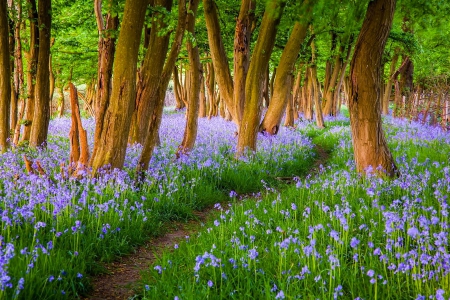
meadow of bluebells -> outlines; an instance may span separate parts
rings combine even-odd
[[[298,123],[298,130],[311,136],[316,143],[333,150],[328,166],[321,168],[318,174],[297,180],[296,184],[276,193],[268,187],[268,193],[262,198],[254,198],[227,205],[216,204],[216,217],[206,224],[204,230],[190,237],[169,251],[164,252],[146,274],[143,292],[145,299],[435,299],[450,299],[449,197],[450,193],[450,135],[440,129],[406,121],[387,118],[384,120],[389,142],[402,176],[392,180],[373,176],[373,170],[368,170],[365,177],[356,174],[351,145],[350,130],[346,119],[328,120],[328,129],[318,130],[310,123]]]
[[[102,271],[100,262],[109,261],[164,230],[164,222],[191,218],[193,210],[201,209],[218,201],[227,200],[230,192],[237,193],[255,192],[262,189],[265,182],[276,182],[275,176],[290,176],[299,174],[306,169],[313,155],[311,140],[297,131],[285,129],[277,138],[259,137],[258,153],[243,160],[234,160],[236,139],[234,135],[235,125],[218,118],[199,120],[199,131],[196,147],[189,156],[176,160],[175,152],[182,139],[185,120],[182,113],[164,115],[161,130],[161,146],[155,150],[145,182],[139,188],[134,185],[134,172],[141,149],[140,145],[128,147],[124,171],[116,170],[91,180],[88,176],[81,179],[65,179],[61,171],[60,163],[67,163],[69,152],[68,134],[70,126],[70,119],[64,118],[51,120],[49,146],[44,150],[32,151],[25,147],[16,148],[0,156],[0,215],[2,220],[0,232],[0,299],[48,299],[75,298],[89,292],[89,278],[94,274]],[[40,161],[48,176],[27,175],[22,159],[24,153],[31,159]],[[94,120],[83,120],[92,147]],[[216,284],[211,281],[210,288],[216,288]]]

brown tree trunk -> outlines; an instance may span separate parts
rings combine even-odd
[[[38,15],[36,5],[36,0],[28,0],[28,14],[30,30],[30,39],[29,50],[26,57],[27,63],[27,92],[26,111],[22,141],[29,141],[30,137],[34,114],[35,106],[35,86],[37,67],[38,63],[39,45],[39,32],[37,23]]]
[[[178,158],[182,154],[186,154],[193,149],[197,135],[198,123],[198,118],[200,89],[200,85],[202,81],[202,71],[199,54],[198,46],[193,44],[192,39],[195,39],[195,21],[199,4],[199,0],[190,0],[189,3],[187,22],[186,28],[192,38],[188,39],[187,46],[190,67],[189,72],[189,88],[187,112],[186,113],[187,117],[185,129],[182,143],[178,146],[177,156]]]
[[[39,0],[38,5],[39,42],[39,51],[36,80],[35,101],[35,109],[30,139],[30,146],[35,147],[46,146],[50,116],[50,105],[49,101],[50,91],[50,82],[49,65],[51,41],[51,26],[52,22],[51,11],[51,0]]]
[[[245,86],[250,60],[250,55],[251,27],[255,16],[254,12],[256,5],[256,0],[242,0],[239,15],[236,22],[234,41],[234,109],[239,123],[242,118],[245,100]]]
[[[181,84],[179,76],[178,67],[174,65],[173,74],[174,88],[174,92],[176,100],[176,110],[180,110],[184,108],[185,106],[185,101],[181,98],[183,98]]]
[[[334,56],[334,64],[331,66],[331,62],[327,62],[327,69],[329,72],[328,76],[328,81],[324,88],[323,92],[324,96],[323,107],[323,115],[333,115],[333,107],[336,105],[335,100],[335,93],[337,93],[337,87],[340,78],[339,75],[343,65],[343,61],[340,57],[345,49],[344,45],[340,45],[338,53]]]
[[[385,88],[382,103],[382,112],[385,116],[389,114],[389,103],[391,95],[393,82],[394,80],[393,76],[395,72],[398,59],[399,55],[398,53],[398,49],[397,48],[391,60],[390,71],[388,81]]]
[[[58,107],[58,117],[61,118],[64,116],[65,106],[64,90],[63,86],[60,86],[59,90]]]
[[[284,126],[289,127],[293,127],[294,125],[294,113],[293,96],[291,92],[289,90],[287,94],[286,93],[287,102],[285,115],[285,119]],[[289,76],[290,78],[287,83],[290,86],[292,86],[293,76],[292,74]]]
[[[214,117],[215,105],[215,77],[214,68],[212,63],[208,63],[207,66],[207,70],[206,83],[208,96],[209,108],[208,116],[209,120],[213,115]]]
[[[142,9],[147,6],[148,0],[127,0],[125,4],[124,13],[118,40],[115,58],[115,63],[113,68],[114,80],[112,92],[110,99],[106,104],[107,109],[102,120],[97,120],[96,127],[96,132],[99,132],[94,141],[94,151],[90,162],[92,167],[94,177],[99,168],[109,165],[112,168],[122,168],[124,161],[131,119],[133,111],[136,94],[136,77],[138,53],[146,9]]]
[[[270,93],[269,89],[270,73],[269,64],[268,67],[267,67],[264,79],[263,90],[263,106],[267,108],[270,104]]]
[[[379,165],[389,176],[396,176],[398,172],[395,162],[389,150],[382,128],[380,105],[381,97],[380,91],[381,87],[381,61],[386,41],[390,31],[395,7],[395,0],[376,0],[369,2],[365,18],[356,44],[351,66],[350,76],[351,80],[349,106],[351,124],[352,138],[357,171],[362,173],[369,168],[377,171]],[[380,170],[378,173],[384,172]]]
[[[10,125],[9,118],[10,111],[11,91],[10,56],[8,22],[7,5],[6,1],[1,1],[0,4],[0,153],[5,153],[9,145],[10,130],[9,132]]]
[[[89,160],[89,149],[87,139],[87,131],[83,128],[80,113],[78,97],[78,93],[76,88],[73,83],[69,83],[71,105],[72,117],[71,115],[72,122],[69,136],[71,144],[70,163],[70,169],[75,171],[73,175],[77,176],[80,171],[84,170]]]
[[[52,113],[51,109],[52,109],[53,98],[55,87],[55,78],[52,63],[52,57],[50,53],[49,60],[49,76],[50,74],[49,81],[49,107],[50,105],[49,115],[53,114]]]
[[[185,0],[180,0],[178,7],[178,23],[171,49],[168,55],[162,72],[160,78],[160,82],[156,95],[155,93],[156,103],[152,114],[150,117],[150,124],[147,129],[148,131],[147,136],[136,170],[137,175],[136,178],[138,182],[142,181],[144,175],[149,166],[149,163],[153,153],[153,151],[159,139],[159,129],[161,122],[164,105],[164,101],[167,88],[172,73],[174,69],[176,60],[180,51],[184,35],[186,25],[187,17],[186,3]]]
[[[312,120],[313,118],[313,104],[312,100],[313,94],[313,88],[312,81],[310,73],[310,69],[311,68],[307,67],[305,73],[305,79],[304,84],[302,90],[303,107],[304,111],[304,116],[306,120]]]
[[[114,57],[116,48],[115,44],[116,40],[114,32],[118,27],[119,20],[117,14],[113,14],[112,9],[112,1],[109,2],[108,9],[109,10],[106,16],[106,23],[102,14],[102,0],[94,0],[94,8],[97,24],[99,38],[98,45],[98,59],[97,82],[97,92],[94,102],[94,106],[96,125],[94,136],[95,141],[99,140],[103,129],[103,123],[105,119],[105,114],[108,108],[110,101],[112,86],[112,76]],[[93,156],[94,157],[100,143],[94,143]]]
[[[202,69],[201,73],[202,73],[200,85],[200,96],[199,111],[199,115],[198,113],[199,118],[203,118],[206,117],[206,109],[207,111],[206,101],[205,82],[203,74],[203,67],[202,65]]]
[[[164,62],[168,51],[170,35],[169,33],[162,35],[159,29],[167,27],[161,12],[156,9],[152,16],[153,20],[152,25],[152,29],[150,35],[150,40],[143,64],[140,70],[140,75],[138,79],[137,86],[136,107],[132,117],[134,121],[131,125],[130,137],[129,142],[132,144],[136,143],[143,144],[146,138],[148,122],[148,115],[152,115],[151,114],[156,102],[151,102],[150,99],[154,99],[153,95],[158,89],[160,75],[164,66]],[[166,11],[171,11],[172,5],[172,0],[154,0],[155,7],[164,7]]]
[[[238,125],[239,123],[237,115],[234,109],[233,100],[234,98],[233,83],[225,49],[222,39],[222,37],[216,5],[213,0],[203,0],[203,4],[206,24],[209,44],[212,60],[214,67],[217,84],[222,98],[229,108],[234,122]]]
[[[325,127],[323,117],[322,106],[320,102],[321,95],[320,94],[319,83],[317,77],[317,70],[315,65],[310,66],[310,83],[311,81],[313,99],[314,105],[315,116],[316,120],[316,124],[318,128],[323,128]]]
[[[23,98],[23,93],[22,91],[24,83],[23,63],[22,56],[21,23],[22,25],[22,4],[19,0],[16,5],[17,15],[17,19],[14,32],[15,45],[14,64],[15,62],[14,77],[14,89],[15,99],[17,99],[17,104],[16,109],[11,108],[11,130],[15,130],[18,124],[22,120],[24,111],[25,102]],[[17,115],[17,111],[20,106],[19,116]],[[20,131],[20,124],[19,126],[19,133]]]
[[[9,123],[9,128],[11,129],[15,128],[15,124],[17,123],[17,119],[18,91],[16,94],[15,83],[15,72],[16,74],[15,65],[15,59],[13,59],[15,52],[15,31],[16,25],[19,21],[17,19],[16,13],[16,9],[13,1],[8,1],[8,6],[7,10],[9,9],[10,13],[8,18],[9,28],[9,43],[8,41],[9,46],[10,60],[9,59],[10,65],[10,100]]]
[[[248,72],[245,90],[245,104],[243,117],[239,127],[239,132],[237,148],[237,156],[242,156],[247,148],[255,152],[256,148],[256,142],[259,125],[261,117],[262,89],[265,74],[275,42],[277,28],[283,13],[285,2],[280,0],[269,0],[266,5],[266,9],[261,24],[257,41]]]
[[[289,117],[287,114],[285,125],[289,126],[293,126],[293,105],[288,103],[288,98],[290,100],[293,81],[291,77],[294,70],[294,66],[301,48],[301,46],[306,36],[308,28],[312,15],[312,11],[314,4],[314,0],[305,0],[302,5],[301,10],[303,13],[300,17],[300,21],[295,22],[295,24],[281,56],[277,69],[277,75],[275,79],[273,96],[271,99],[270,104],[262,122],[261,123],[259,129],[260,132],[266,132],[272,135],[277,134],[284,111],[289,112]],[[290,105],[289,109],[286,109],[286,105]]]

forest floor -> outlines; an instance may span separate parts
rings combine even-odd
[[[137,248],[133,253],[119,258],[114,262],[105,264],[106,273],[95,277],[92,282],[93,290],[91,294],[84,299],[97,300],[119,300],[133,299],[140,287],[141,273],[154,263],[155,257],[162,253],[163,249],[174,249],[174,245],[180,242],[185,238],[201,230],[201,225],[214,215],[215,211],[213,206],[202,211],[198,211],[194,213],[196,218],[187,222],[173,222],[166,224],[167,230],[165,234],[159,237],[150,240],[144,245]],[[317,173],[320,169],[320,165],[325,166],[330,155],[330,151],[326,150],[321,146],[316,144],[314,148],[317,154],[309,171],[305,175]]]

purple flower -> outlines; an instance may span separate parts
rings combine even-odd
[[[376,274],[375,273],[373,269],[372,271],[371,269],[367,271],[367,276],[372,277]]]
[[[214,284],[213,285],[213,281],[210,280],[209,279],[207,283],[208,287],[212,288]]]
[[[257,253],[256,249],[250,249],[249,252],[249,258],[253,260],[256,259],[257,255],[258,257],[258,251]]]
[[[415,238],[420,234],[417,228],[413,227],[412,227],[407,230],[407,234],[412,238],[414,239]]]
[[[283,291],[281,289],[277,295],[276,295],[275,299],[285,299],[285,296]]]
[[[350,242],[350,245],[352,248],[356,248],[360,242],[357,238],[353,237]]]

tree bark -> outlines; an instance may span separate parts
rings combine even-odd
[[[393,16],[395,8],[395,0],[375,0],[369,2],[365,18],[356,44],[351,66],[350,79],[351,77],[349,106],[353,146],[357,171],[362,173],[371,167],[379,173],[386,172],[387,175],[393,177],[399,173],[387,144],[382,127],[380,106],[381,96],[380,92],[381,86],[381,60],[387,38],[391,29]],[[377,169],[380,165],[382,170]]]
[[[51,0],[39,0],[38,5],[39,44],[39,51],[36,80],[35,101],[35,109],[30,139],[30,146],[35,147],[46,146],[50,116],[50,105],[49,101],[50,91],[50,80],[49,67],[51,40],[51,26],[52,22],[51,11]]]
[[[234,122],[239,126],[239,119],[233,105],[234,94],[233,83],[225,49],[223,44],[219,21],[217,10],[213,0],[203,0],[203,4],[206,24],[209,44],[212,59],[212,63],[214,67],[217,84],[222,98],[229,108]]]
[[[157,93],[155,94],[156,102],[152,115],[150,117],[150,124],[147,129],[148,131],[147,136],[136,170],[137,175],[135,179],[139,182],[142,181],[146,170],[148,169],[150,160],[160,135],[158,134],[163,112],[165,95],[170,78],[175,66],[175,63],[181,48],[187,19],[186,0],[180,0],[178,7],[178,23],[173,42],[161,75]]]
[[[137,84],[136,107],[133,116],[133,121],[131,125],[130,137],[129,142],[132,144],[136,143],[143,144],[146,138],[148,122],[148,115],[151,115],[155,105],[155,101],[150,101],[150,99],[155,99],[154,95],[158,88],[160,75],[162,71],[168,50],[170,35],[169,33],[162,35],[160,30],[167,27],[161,12],[157,8],[151,17],[153,17],[152,28],[150,35],[150,39],[148,47],[140,73]],[[154,0],[155,7],[163,8],[170,13],[172,6],[172,0]]]
[[[234,110],[239,121],[242,119],[245,100],[245,86],[250,60],[250,55],[251,27],[255,16],[254,12],[256,5],[255,0],[242,0],[239,15],[236,22],[234,41],[234,82],[233,86],[234,90]]]
[[[127,142],[136,94],[136,77],[138,53],[140,41],[145,15],[145,8],[149,0],[127,0],[125,4],[124,14],[119,35],[115,60],[116,62],[113,67],[114,81],[111,97],[107,103],[107,108],[103,119],[98,121],[96,125],[96,129],[99,133],[94,141],[94,152],[90,163],[92,167],[94,177],[99,168],[104,167],[108,165],[112,168],[122,168],[124,163]]]
[[[180,157],[181,154],[187,154],[193,149],[197,135],[198,123],[198,118],[200,89],[202,73],[198,46],[193,44],[192,39],[195,39],[195,21],[199,4],[199,0],[190,0],[189,3],[187,22],[186,28],[192,38],[188,39],[187,46],[190,67],[189,70],[189,88],[187,112],[186,113],[187,117],[185,129],[182,143],[178,146],[177,157]]]
[[[7,6],[6,1],[1,1],[0,4],[0,152],[4,154],[9,146],[10,128],[9,116],[10,112],[11,90],[10,58],[8,21]]]
[[[320,97],[321,99],[319,84],[317,77],[317,68],[314,64],[310,68],[310,80],[312,95],[313,100],[310,100],[314,103],[314,107],[316,122],[316,124],[318,128],[323,128],[325,127],[324,122],[322,108],[322,106],[320,102]]]
[[[38,63],[39,45],[39,32],[37,23],[38,15],[36,5],[36,0],[28,0],[28,14],[30,30],[30,36],[29,38],[30,42],[29,46],[29,50],[26,57],[27,63],[27,92],[26,111],[22,141],[29,141],[30,137],[34,114],[35,106],[35,86],[37,67]]]
[[[109,11],[106,16],[106,25],[102,12],[102,0],[94,0],[94,8],[97,24],[99,38],[98,45],[98,59],[97,82],[97,90],[94,102],[94,107],[96,123],[96,126],[94,134],[94,141],[99,140],[103,129],[103,124],[110,100],[112,87],[112,75],[114,58],[116,47],[115,45],[116,39],[113,33],[118,27],[119,20],[117,14],[113,16],[112,11],[112,1],[109,1],[108,8]],[[94,142],[93,157],[97,151],[99,144]]]
[[[263,86],[265,74],[275,42],[276,32],[286,3],[282,0],[270,0],[267,3],[265,12],[261,24],[257,41],[248,72],[245,90],[245,104],[243,117],[239,127],[239,132],[237,148],[237,156],[242,156],[247,148],[253,151],[256,151],[256,142],[259,125],[261,117],[261,113]]]
[[[206,101],[205,82],[203,74],[203,67],[202,65],[202,69],[201,73],[202,73],[200,85],[200,95],[199,112],[198,114],[199,118],[203,118],[206,117],[206,112],[207,108]]]
[[[275,79],[273,96],[271,99],[269,107],[259,128],[259,132],[266,132],[271,135],[273,135],[277,133],[284,112],[288,103],[292,88],[292,74],[294,70],[294,65],[297,59],[303,42],[306,36],[309,24],[312,17],[312,12],[315,2],[314,0],[305,0],[300,9],[303,13],[300,17],[300,21],[295,22],[295,23],[289,38],[283,51],[277,69],[277,75]],[[293,119],[292,121],[286,118],[287,122],[290,126],[293,126]],[[291,104],[290,110],[294,109],[292,104]]]
[[[390,71],[388,81],[385,88],[382,103],[382,112],[385,116],[389,114],[389,103],[391,95],[393,82],[394,80],[393,76],[395,72],[398,59],[399,56],[397,48],[391,60]]]
[[[293,96],[291,92],[292,91],[288,91],[286,95],[287,105],[286,104],[285,115],[285,119],[284,126],[289,127],[293,127],[294,125],[294,113]],[[292,86],[293,76],[292,74],[289,76],[290,78],[287,83],[291,88]]]

